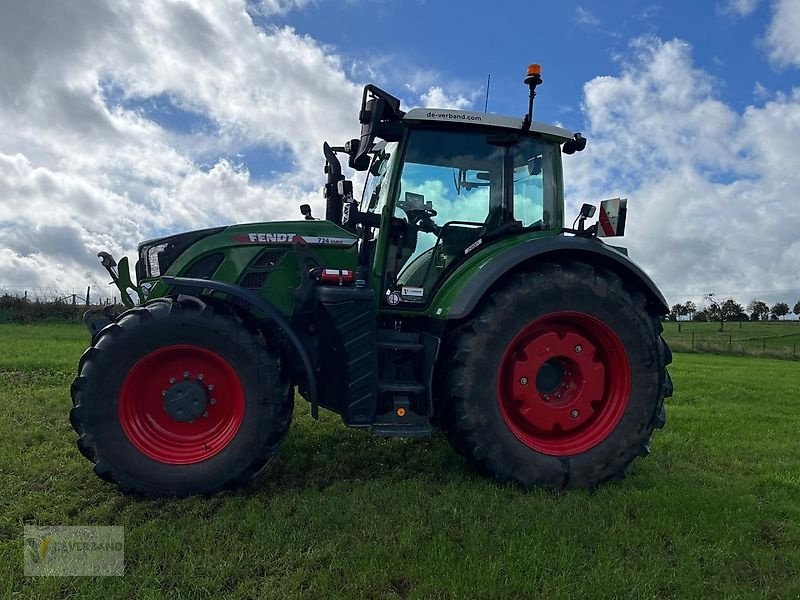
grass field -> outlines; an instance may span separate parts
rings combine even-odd
[[[667,428],[656,435],[651,456],[637,461],[625,482],[603,486],[597,493],[535,491],[530,493],[496,485],[472,474],[439,436],[427,441],[384,440],[344,428],[331,414],[314,423],[301,400],[290,432],[274,464],[249,488],[219,497],[150,502],[119,495],[114,487],[96,478],[74,446],[75,436],[68,423],[69,385],[87,336],[79,326],[0,326],[3,349],[0,366],[0,597],[179,598],[261,597],[272,598],[532,598],[797,597],[800,593],[800,364],[790,361],[704,354],[676,354],[672,372],[677,392],[669,402]],[[127,575],[115,578],[27,578],[22,575],[22,525],[124,525]]]
[[[664,335],[673,348],[680,351],[702,351],[757,355],[800,360],[800,321],[756,322],[726,322],[721,332],[719,322],[685,322],[664,322]]]

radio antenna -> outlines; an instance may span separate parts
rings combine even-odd
[[[485,94],[485,105],[484,112],[486,113],[488,109],[488,102],[490,83],[491,78],[491,74],[490,73],[487,77],[486,91]]]

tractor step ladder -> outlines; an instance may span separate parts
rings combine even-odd
[[[419,334],[384,330],[379,332],[378,348],[379,358],[378,402],[385,412],[376,416],[376,420],[372,428],[374,434],[381,437],[410,437],[419,438],[430,437],[432,430],[428,414],[420,414],[419,409],[427,405],[428,389],[416,379],[420,361],[424,360],[424,346],[419,340]]]

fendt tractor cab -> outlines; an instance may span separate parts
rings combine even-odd
[[[361,136],[337,148],[324,144],[326,217],[318,220],[302,205],[303,220],[235,225],[180,234],[141,243],[133,283],[126,260],[100,253],[128,308],[118,316],[101,310],[86,314],[93,342],[81,359],[72,390],[71,422],[79,435],[78,446],[99,475],[126,491],[157,497],[215,492],[250,480],[270,462],[290,424],[296,387],[316,418],[319,406],[339,414],[347,426],[366,428],[381,436],[427,437],[437,425],[461,454],[483,474],[523,486],[594,487],[610,478],[623,476],[631,460],[648,452],[652,430],[665,424],[664,399],[673,390],[666,368],[671,355],[661,336],[660,316],[669,310],[661,293],[622,248],[609,246],[599,238],[623,234],[626,202],[619,199],[602,202],[598,223],[586,225],[596,209],[585,204],[570,228],[565,221],[561,157],[584,149],[587,141],[579,134],[532,120],[533,100],[541,78],[539,65],[531,65],[525,82],[529,87],[529,107],[524,119],[485,113],[423,108],[402,112],[399,100],[372,85],[365,86],[360,113]],[[343,173],[340,154],[353,170],[366,172],[366,185],[359,197]]]

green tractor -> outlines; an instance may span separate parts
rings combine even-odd
[[[619,199],[602,202],[598,222],[588,225],[596,208],[585,204],[570,228],[565,226],[561,155],[583,150],[587,141],[579,134],[532,120],[533,102],[541,78],[539,65],[531,65],[525,81],[529,88],[528,112],[523,119],[467,111],[428,109],[400,110],[400,101],[372,84],[365,87],[359,116],[361,136],[338,148],[324,144],[326,217],[315,220],[308,205],[301,206],[302,220],[225,226],[140,243],[133,283],[127,261],[100,254],[129,309],[120,314],[98,311],[85,315],[93,340],[80,361],[72,389],[71,423],[79,435],[78,447],[100,477],[118,485],[122,491],[150,496],[183,496],[216,492],[250,481],[270,463],[289,427],[297,388],[317,418],[319,406],[339,414],[347,426],[369,429],[378,436],[427,437],[436,426],[476,470],[501,482],[530,486],[593,488],[610,479],[623,477],[634,457],[647,455],[653,430],[665,424],[664,400],[673,390],[666,368],[672,355],[661,337],[660,318],[669,308],[655,285],[622,249],[599,239],[624,233],[626,202]],[[365,172],[366,184],[358,199],[337,155],[346,155],[350,169]]]

